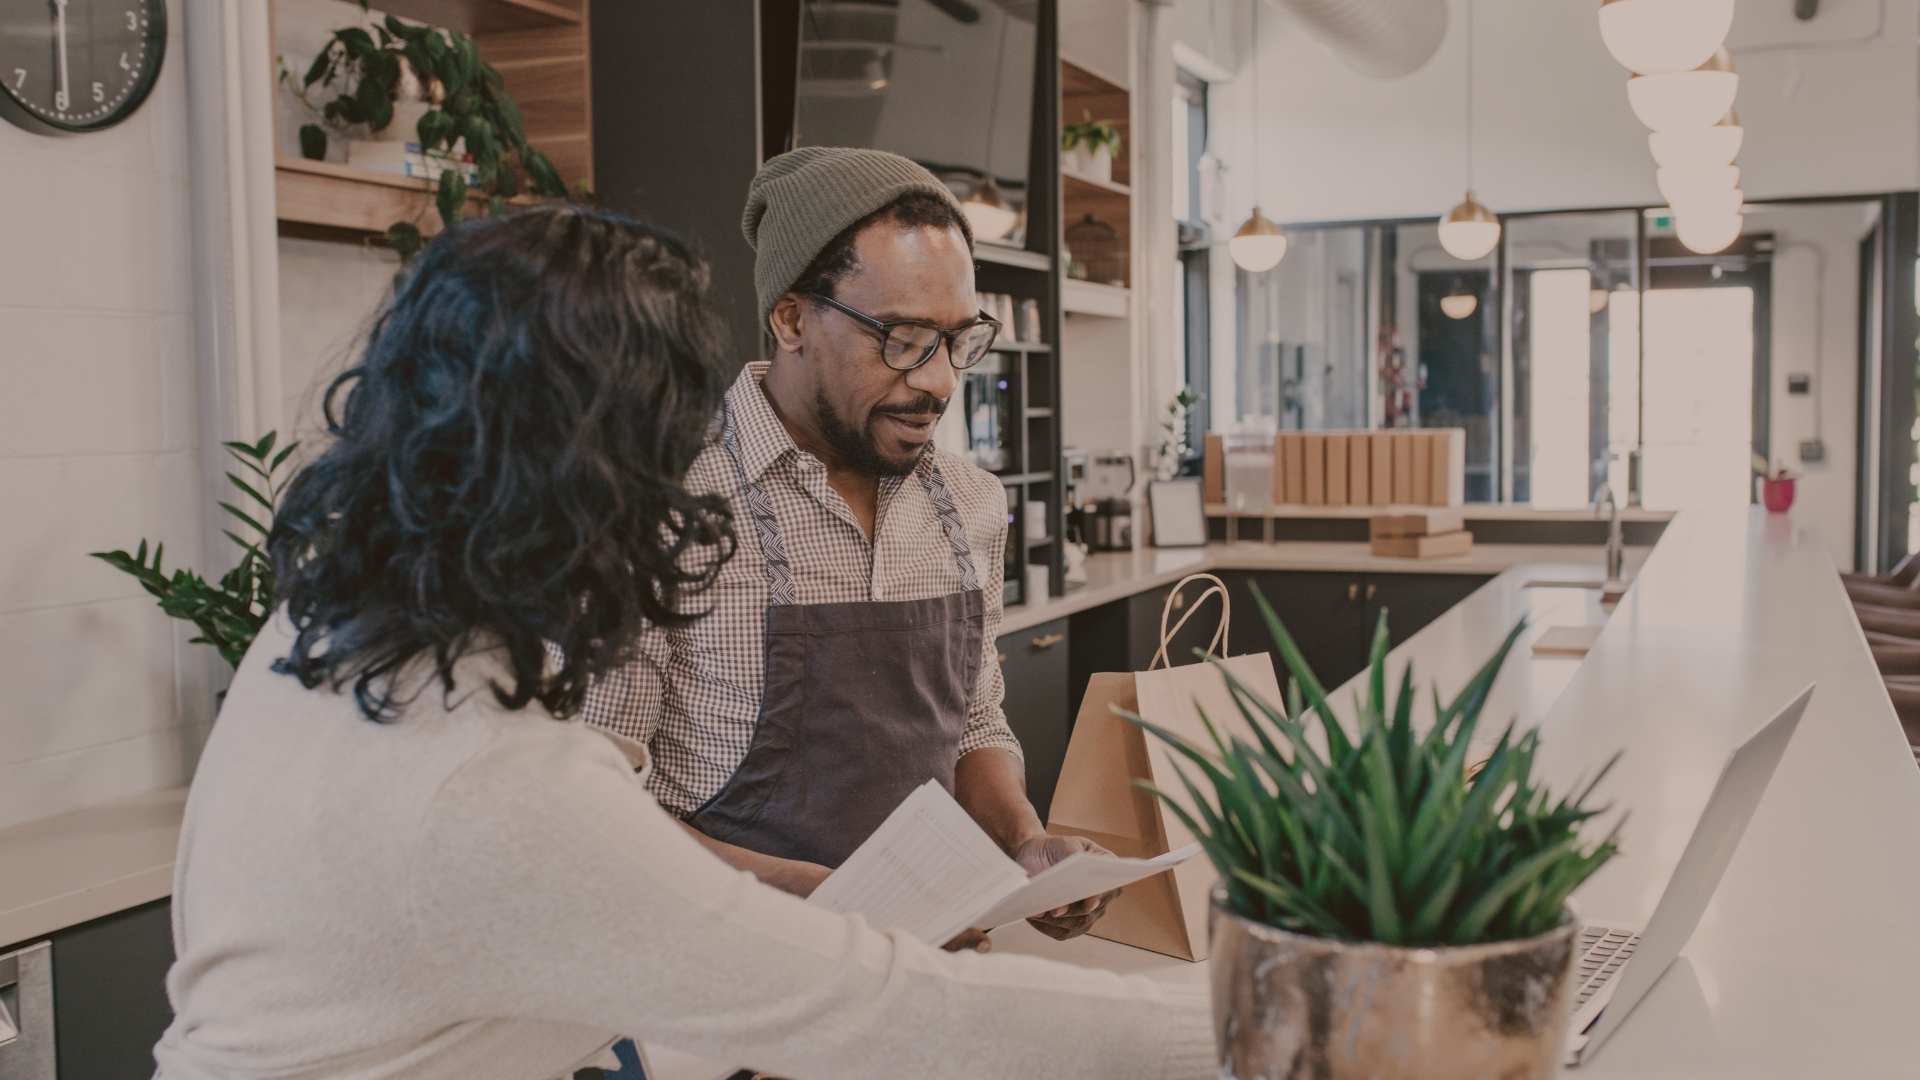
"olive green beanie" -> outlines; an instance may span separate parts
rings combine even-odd
[[[970,226],[951,191],[926,169],[901,155],[870,149],[835,147],[802,147],[767,160],[751,182],[742,221],[742,232],[755,253],[755,281],[759,316],[763,325],[778,299],[787,292],[824,248],[848,227],[910,192],[924,192],[953,205],[969,244],[973,241]]]

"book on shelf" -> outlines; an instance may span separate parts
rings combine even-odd
[[[446,172],[457,167],[463,171],[469,184],[478,183],[479,177],[470,154],[464,152],[464,146],[457,146],[458,153],[451,154],[444,151],[427,152],[417,141],[387,141],[355,140],[347,144],[347,164],[354,168],[435,182]]]

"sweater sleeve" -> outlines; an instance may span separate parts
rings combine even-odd
[[[528,720],[525,731],[504,736],[447,780],[421,826],[419,856],[407,901],[424,957],[463,1016],[528,1018],[589,1026],[783,1076],[849,1078],[1030,1076],[1116,1080],[1215,1075],[1205,988],[1169,985],[1027,957],[945,953],[898,934],[876,932],[858,917],[835,915],[761,884],[708,855],[656,805],[611,744],[577,727]]]

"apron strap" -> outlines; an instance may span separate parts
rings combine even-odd
[[[916,470],[933,506],[942,529],[950,545],[962,579],[962,591],[975,591],[980,588],[973,558],[963,525],[949,489],[936,463],[929,459],[926,468]]]
[[[793,605],[796,601],[792,570],[771,499],[759,484],[748,477],[739,449],[737,431],[730,404],[722,404],[722,443],[734,466],[750,516],[753,520],[762,553],[762,561],[771,603],[777,605]]]

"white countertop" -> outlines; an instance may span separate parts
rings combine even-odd
[[[1061,596],[1005,608],[1001,633],[1017,631],[1096,607],[1202,571],[1247,570],[1480,575],[1491,577],[1522,563],[1552,562],[1604,567],[1604,546],[1568,544],[1477,544],[1465,555],[1417,560],[1373,555],[1367,542],[1280,541],[1272,544],[1244,541],[1191,548],[1151,548],[1092,554],[1087,557],[1087,583]],[[1627,547],[1629,572],[1644,558],[1649,548]]]
[[[0,830],[0,947],[42,937],[61,929],[170,896],[178,835],[186,798],[186,788],[173,788]]]
[[[1920,777],[1831,561],[1816,540],[1794,529],[1791,519],[1755,512],[1735,515],[1685,514],[1669,527],[1585,660],[1538,659],[1519,648],[1497,684],[1488,712],[1544,728],[1540,766],[1561,786],[1623,747],[1627,755],[1601,791],[1632,813],[1619,855],[1575,897],[1582,913],[1598,921],[1642,922],[1652,910],[1728,753],[1810,681],[1819,683],[1811,704],[1697,931],[1681,956],[1596,1059],[1570,1077],[1911,1077],[1920,1074],[1920,1055],[1910,1035],[1920,967],[1920,839]],[[1393,664],[1414,660],[1422,679],[1458,687],[1524,610],[1536,613],[1531,635],[1595,611],[1575,590],[1521,588],[1539,570],[1522,566],[1502,575],[1394,650]],[[1056,944],[1021,926],[995,932],[996,947],[1185,981],[1205,979],[1206,968],[1091,938]]]
[[[1367,519],[1379,514],[1431,508],[1364,505],[1331,506],[1327,505],[1276,504],[1265,506],[1248,505],[1235,509],[1224,503],[1207,503],[1204,510],[1208,517],[1299,519]],[[1572,522],[1602,523],[1607,519],[1593,509],[1584,507],[1542,507],[1529,504],[1505,503],[1467,503],[1450,509],[1459,511],[1466,521],[1541,522],[1563,523]],[[1663,523],[1675,519],[1677,511],[1622,506],[1619,512],[1621,521],[1631,523]]]

